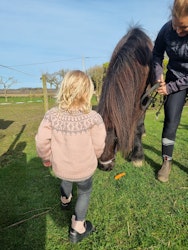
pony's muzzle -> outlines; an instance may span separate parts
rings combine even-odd
[[[110,171],[114,168],[115,162],[115,158],[114,158],[112,159],[111,159],[107,161],[101,161],[99,158],[98,163],[98,168],[101,170],[106,171]]]

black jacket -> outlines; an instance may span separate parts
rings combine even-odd
[[[163,73],[163,69],[162,65],[165,53],[165,51],[168,57],[169,61],[167,67],[166,81],[167,85],[167,90],[168,94],[182,90],[188,88],[188,35],[183,37],[179,37],[176,32],[172,27],[172,21],[169,21],[162,27],[158,34],[154,45],[153,54],[153,63],[155,75],[156,80],[160,79],[160,75]]]

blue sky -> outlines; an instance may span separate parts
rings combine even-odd
[[[151,38],[154,41],[158,32],[161,27],[170,17],[170,10],[173,0],[73,0],[1,0],[0,7],[0,28],[1,32],[0,43],[0,76],[5,81],[11,76],[18,82],[12,86],[12,88],[29,87],[41,87],[42,84],[40,78],[43,73],[53,73],[63,69],[79,69],[84,70],[97,65],[101,65],[109,60],[116,44],[127,31],[130,25],[139,24]]]

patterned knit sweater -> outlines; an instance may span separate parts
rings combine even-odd
[[[93,175],[97,167],[97,158],[99,158],[103,152],[105,146],[106,130],[101,116],[97,112],[92,110],[89,114],[84,114],[78,111],[73,113],[71,113],[59,110],[58,107],[54,107],[46,113],[38,129],[38,131],[35,137],[36,147],[38,155],[43,160],[50,160],[52,164],[52,168],[54,173],[58,178],[73,181],[77,181],[84,180]]]

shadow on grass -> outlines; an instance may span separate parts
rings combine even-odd
[[[0,168],[7,166],[5,165],[10,165],[11,161],[14,161],[17,157],[21,157],[20,154],[22,154],[22,153],[26,146],[26,142],[21,142],[17,143],[19,140],[21,136],[25,129],[26,125],[25,123],[21,128],[19,133],[16,136],[14,140],[11,144],[8,149],[4,154],[0,156]]]
[[[23,125],[19,133],[9,147],[9,149],[0,158],[0,198],[1,202],[0,211],[0,243],[1,249],[17,250],[18,249],[34,249],[41,250],[46,249],[46,242],[50,236],[50,231],[54,232],[53,226],[63,228],[68,232],[72,211],[62,211],[60,207],[60,180],[53,176],[50,168],[45,168],[42,164],[40,159],[36,156],[27,163],[27,156],[24,152],[27,143],[19,140],[24,130],[26,125]],[[67,234],[64,236],[67,243]]]
[[[1,249],[39,249],[41,250],[46,249],[46,242],[50,236],[50,230],[53,234],[55,227],[65,228],[64,230],[68,231],[71,215],[71,211],[62,211],[60,207],[60,181],[51,174],[51,170],[42,166],[40,159],[34,158],[27,163],[26,160],[26,155],[19,152],[20,157],[14,161],[14,163],[1,169],[0,174],[0,197],[1,201],[0,218],[0,241]],[[68,239],[67,234],[65,236],[66,242]]]
[[[6,129],[15,121],[8,120],[0,119],[0,130],[7,130]],[[2,139],[7,135],[2,134],[2,132],[0,131],[0,140]]]
[[[161,159],[161,162],[156,162],[145,154],[145,159],[147,163],[148,161],[148,163],[154,170],[156,176],[157,174],[157,173],[161,167],[162,161]],[[153,152],[160,157],[161,155],[161,151],[158,150],[152,146],[145,144],[143,144],[144,149],[146,149],[152,152]],[[188,168],[184,166],[180,163],[177,161],[173,159],[173,164],[180,168],[182,170],[186,173],[188,173]]]
[[[0,129],[4,130],[8,128],[14,121],[10,120],[8,120],[0,119]]]

